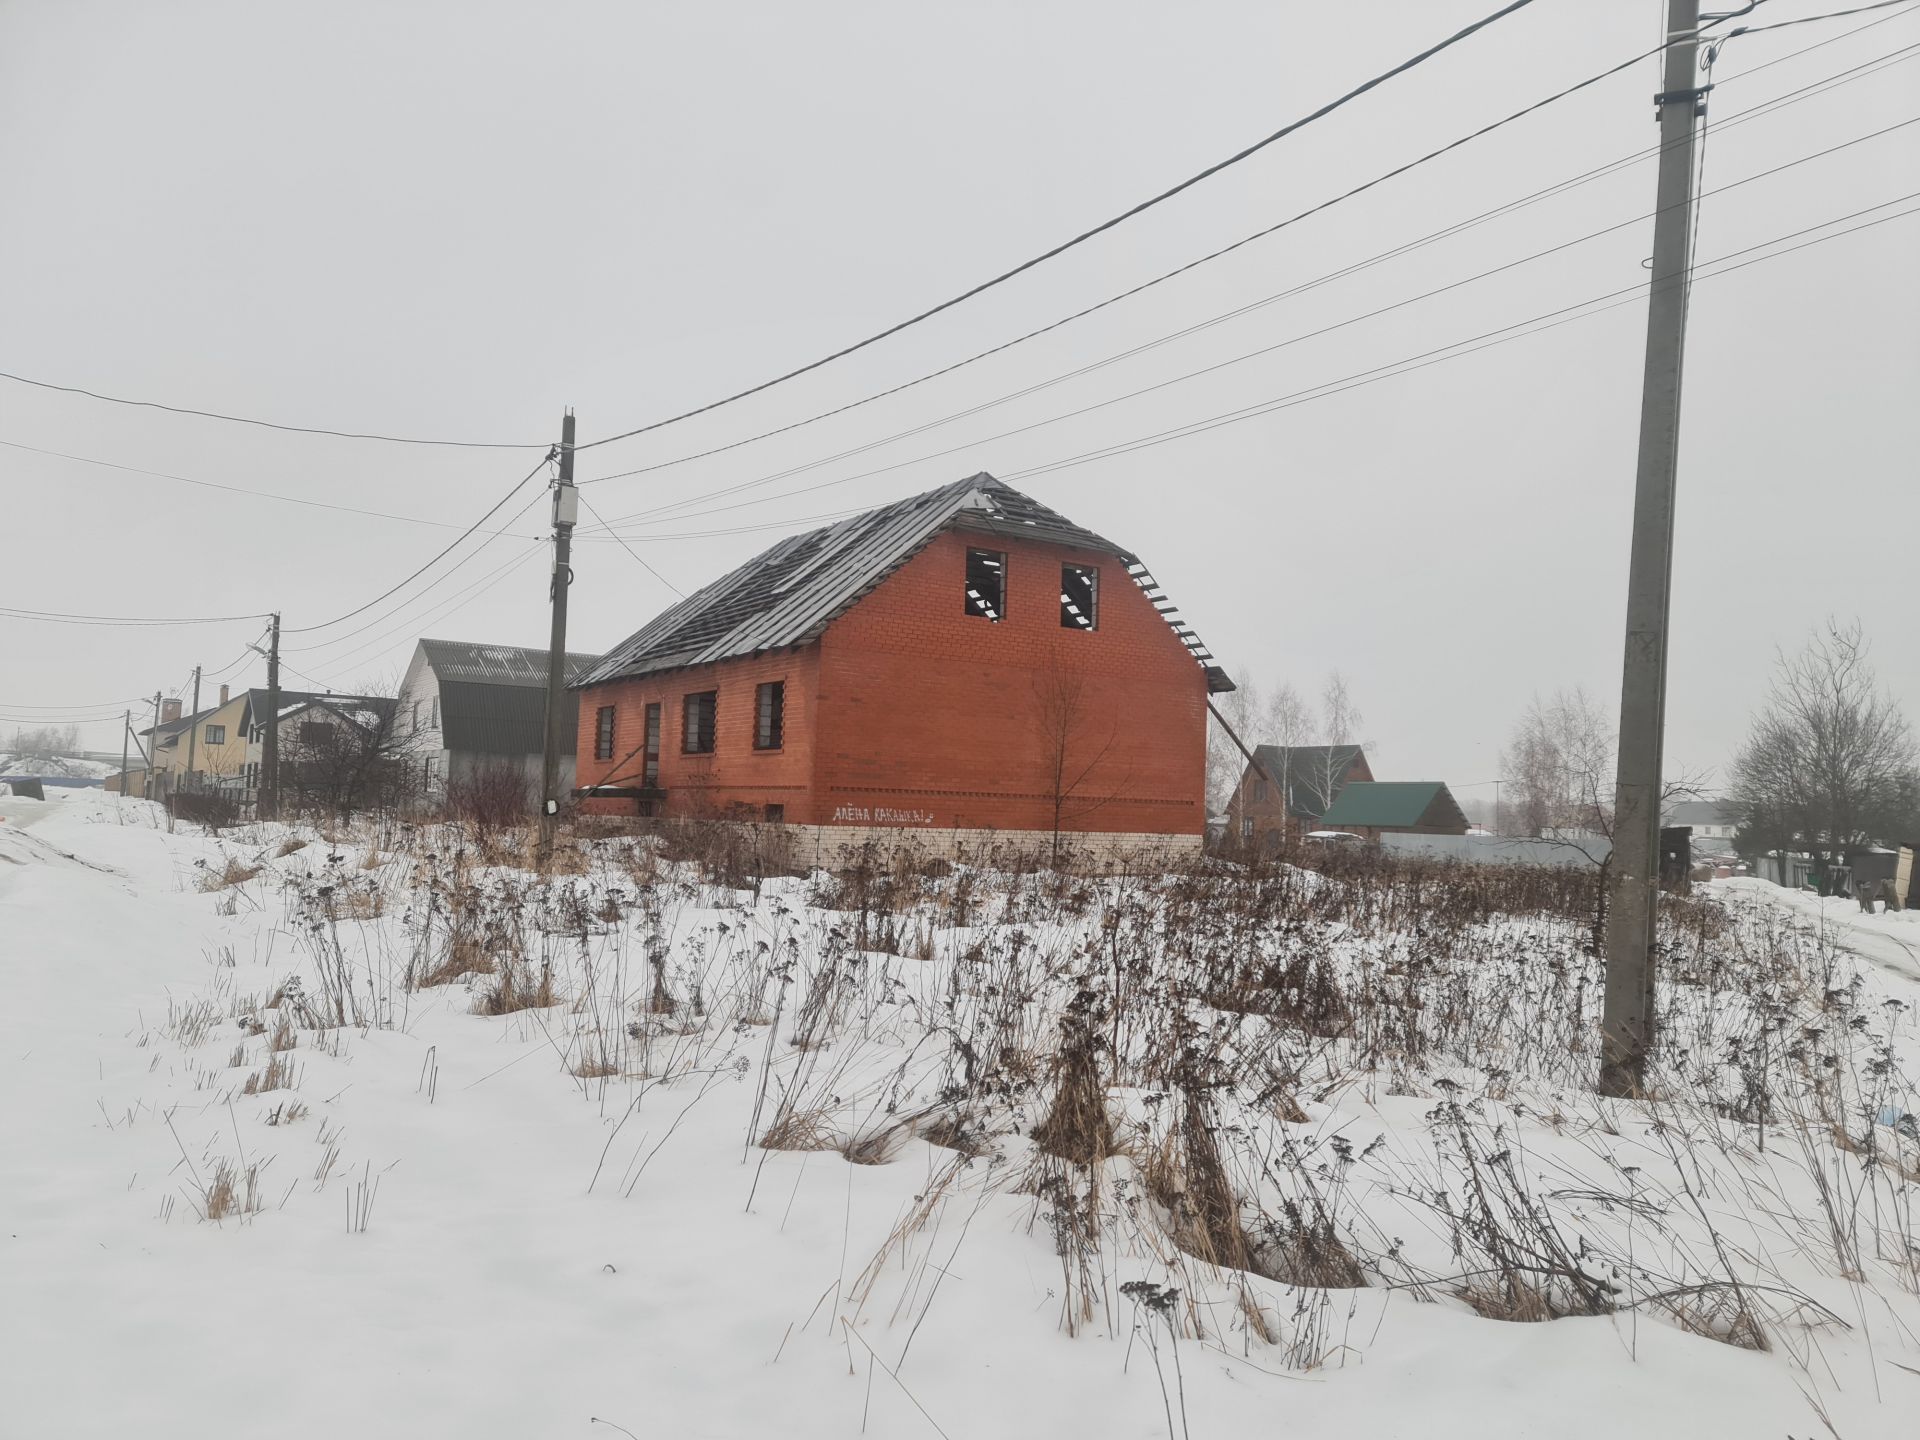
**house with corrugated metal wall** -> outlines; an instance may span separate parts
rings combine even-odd
[[[1066,839],[1082,850],[1199,845],[1206,824],[1203,792],[1208,693],[1232,687],[1136,555],[984,473],[787,539],[667,610],[615,648],[579,680],[578,800],[587,812],[737,818],[813,829],[815,840],[844,846],[912,831],[939,850]]]
[[[420,790],[431,800],[444,799],[447,780],[490,770],[513,772],[528,781],[530,801],[537,796],[542,770],[548,654],[544,649],[427,639],[419,640],[400,687],[394,721],[395,739],[420,769]],[[578,679],[598,658],[586,653],[569,653],[566,659],[569,680]],[[563,783],[573,784],[571,744],[561,746]],[[569,693],[565,718],[569,736],[576,723],[577,696]]]

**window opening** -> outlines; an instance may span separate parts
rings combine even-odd
[[[657,787],[659,778],[662,719],[662,708],[659,702],[647,704],[645,708],[643,783],[650,788]]]
[[[717,705],[717,690],[688,693],[683,700],[683,752],[690,754],[711,754],[715,747],[715,729]]]
[[[599,706],[596,713],[595,746],[594,755],[597,760],[609,760],[613,758],[615,723],[615,706]]]
[[[1061,574],[1061,600],[1060,623],[1062,628],[1088,631],[1097,630],[1098,585],[1099,575],[1098,568],[1063,564]]]
[[[969,548],[966,553],[966,578],[965,613],[998,622],[1005,617],[1006,553]]]
[[[783,747],[784,713],[784,681],[775,681],[758,684],[756,692],[756,717],[754,747],[761,750],[777,750]]]

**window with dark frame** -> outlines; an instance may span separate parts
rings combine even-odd
[[[596,717],[594,757],[597,761],[613,759],[616,707],[609,705],[596,708]]]
[[[226,727],[222,725],[209,725],[204,726],[204,739],[206,744],[213,745],[224,744],[226,739]]]
[[[754,739],[754,748],[758,750],[777,750],[783,747],[784,717],[784,680],[758,684],[756,691],[756,713]]]
[[[1067,564],[1061,569],[1061,602],[1060,623],[1062,628],[1092,631],[1098,628],[1098,568]]]
[[[1005,617],[1007,553],[968,548],[966,557],[965,613],[998,622]]]
[[[649,788],[657,787],[659,779],[661,744],[662,710],[660,702],[646,704],[644,715],[644,739],[643,784]]]
[[[298,742],[304,746],[324,746],[329,742],[331,727],[324,722],[307,721],[299,723],[298,732]]]
[[[683,698],[683,754],[712,754],[715,748],[715,729],[717,709],[717,690],[687,693]]]
[[[768,803],[765,807],[765,819],[768,824],[785,824],[784,809],[784,804],[778,803]]]

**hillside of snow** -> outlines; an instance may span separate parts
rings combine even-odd
[[[780,875],[739,854],[677,856],[635,838],[570,839],[551,878],[528,870],[524,837],[381,825],[333,835],[274,825],[204,836],[140,802],[85,791],[0,834],[1,1082],[0,1434],[552,1437],[1167,1436],[1911,1437],[1920,1409],[1919,983],[1872,951],[1911,917],[1853,925],[1756,885],[1721,886],[1665,916],[1660,1063],[1648,1101],[1603,1101],[1589,1090],[1600,983],[1578,876],[1504,880],[1206,869],[1101,882],[913,864],[892,856],[847,877]]]

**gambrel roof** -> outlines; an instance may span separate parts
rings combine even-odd
[[[1208,674],[1211,689],[1232,689],[1197,636],[1180,620],[1135,555],[983,472],[950,484],[784,540],[670,608],[612,650],[573,685],[581,686],[718,661],[809,642],[946,528],[1045,542],[1112,555],[1121,560]]]

